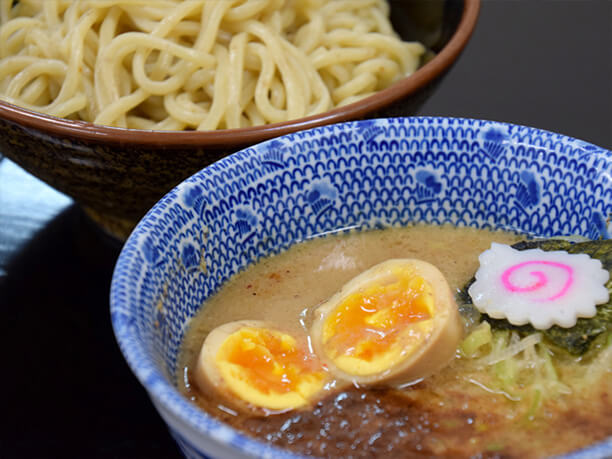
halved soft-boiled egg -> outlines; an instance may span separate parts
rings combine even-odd
[[[306,344],[298,342],[295,337],[263,321],[246,321],[242,320],[225,324],[214,329],[206,338],[201,349],[195,369],[195,382],[200,390],[205,391],[212,388],[229,403],[240,408],[256,409],[260,408],[273,411],[285,411],[308,405],[319,392],[323,389],[327,379],[327,374],[317,357],[310,353]]]
[[[328,366],[331,373],[338,378],[364,385],[383,383],[397,385],[413,383],[431,374],[450,362],[454,355],[462,334],[462,329],[457,306],[445,277],[436,267],[424,261],[413,259],[392,259],[379,264],[358,275],[316,310],[311,333],[314,348],[320,359]]]

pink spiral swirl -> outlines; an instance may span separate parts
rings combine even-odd
[[[572,267],[563,263],[541,260],[533,260],[520,263],[510,267],[502,274],[501,279],[502,283],[506,289],[512,292],[535,292],[548,284],[549,279],[543,271],[534,270],[528,273],[536,279],[532,284],[525,286],[521,286],[514,284],[510,278],[514,272],[528,265],[544,265],[562,269],[567,274],[567,278],[559,291],[553,295],[547,298],[538,300],[539,301],[553,301],[565,295],[572,284],[574,279]]]

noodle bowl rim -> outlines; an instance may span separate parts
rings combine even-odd
[[[251,144],[300,130],[361,118],[372,112],[382,109],[425,87],[452,65],[466,45],[474,30],[479,13],[481,0],[464,0],[462,16],[456,29],[448,42],[434,58],[410,75],[403,78],[389,87],[356,102],[315,115],[281,122],[242,128],[207,131],[172,131],[131,129],[100,125],[96,125],[90,122],[64,119],[29,110],[0,100],[0,118],[11,122],[49,134],[76,139],[92,140],[101,143],[120,143],[125,145],[174,146],[221,146]]]

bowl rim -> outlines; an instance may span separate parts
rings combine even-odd
[[[88,122],[64,119],[29,110],[0,100],[0,118],[30,128],[36,129],[51,135],[87,140],[107,144],[138,145],[161,147],[166,146],[224,146],[254,143],[296,131],[360,118],[381,109],[427,85],[453,64],[467,44],[475,28],[480,9],[480,0],[463,0],[463,9],[460,21],[449,41],[434,58],[407,77],[401,79],[389,87],[359,101],[315,115],[278,123],[273,123],[260,126],[209,131],[162,131],[131,129],[99,125]]]
[[[298,453],[269,444],[248,435],[215,418],[186,399],[166,378],[153,362],[149,362],[144,366],[137,364],[143,353],[149,352],[145,346],[135,338],[133,332],[117,326],[115,313],[122,314],[131,309],[126,306],[126,298],[123,292],[128,289],[130,279],[128,267],[132,260],[138,242],[152,227],[151,223],[160,218],[160,210],[179,199],[181,190],[205,177],[204,171],[220,164],[233,163],[238,154],[256,154],[268,142],[261,142],[247,149],[246,148],[225,157],[193,174],[171,190],[150,209],[140,221],[125,243],[116,263],[113,273],[110,292],[110,308],[113,331],[122,354],[132,372],[153,399],[174,416],[192,429],[238,451],[246,456],[260,455],[278,458],[296,458],[305,457]],[[473,118],[442,116],[414,116],[400,118],[410,122],[418,120],[461,121],[482,122],[525,129],[540,136],[561,138],[566,142],[578,142],[584,146],[594,147],[607,155],[612,163],[612,150],[563,134],[543,129],[502,121]],[[557,457],[557,459],[597,459],[608,457],[612,450],[612,435],[603,440]],[[353,120],[335,125],[343,128],[370,120]],[[399,118],[377,118],[380,123]],[[151,360],[148,355],[145,360]]]

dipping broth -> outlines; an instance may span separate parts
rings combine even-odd
[[[612,433],[612,383],[608,377],[610,370],[610,346],[591,358],[575,358],[553,355],[562,395],[547,397],[539,391],[528,393],[503,391],[494,381],[493,369],[475,365],[473,360],[458,352],[455,361],[437,373],[416,384],[401,389],[345,387],[330,389],[310,407],[267,416],[242,411],[226,405],[213,392],[201,393],[192,381],[193,370],[204,339],[216,327],[235,320],[262,320],[279,325],[298,339],[307,340],[314,309],[357,275],[374,265],[391,258],[419,258],[438,267],[455,293],[460,291],[478,268],[478,255],[495,242],[511,244],[521,239],[517,234],[446,226],[415,226],[406,228],[378,230],[317,238],[297,245],[279,255],[264,259],[235,276],[214,296],[208,300],[187,331],[179,360],[178,383],[182,392],[208,413],[248,435],[301,454],[328,457],[426,457],[430,456],[463,457],[541,457],[568,452],[604,439]],[[466,330],[473,326],[466,321]]]

